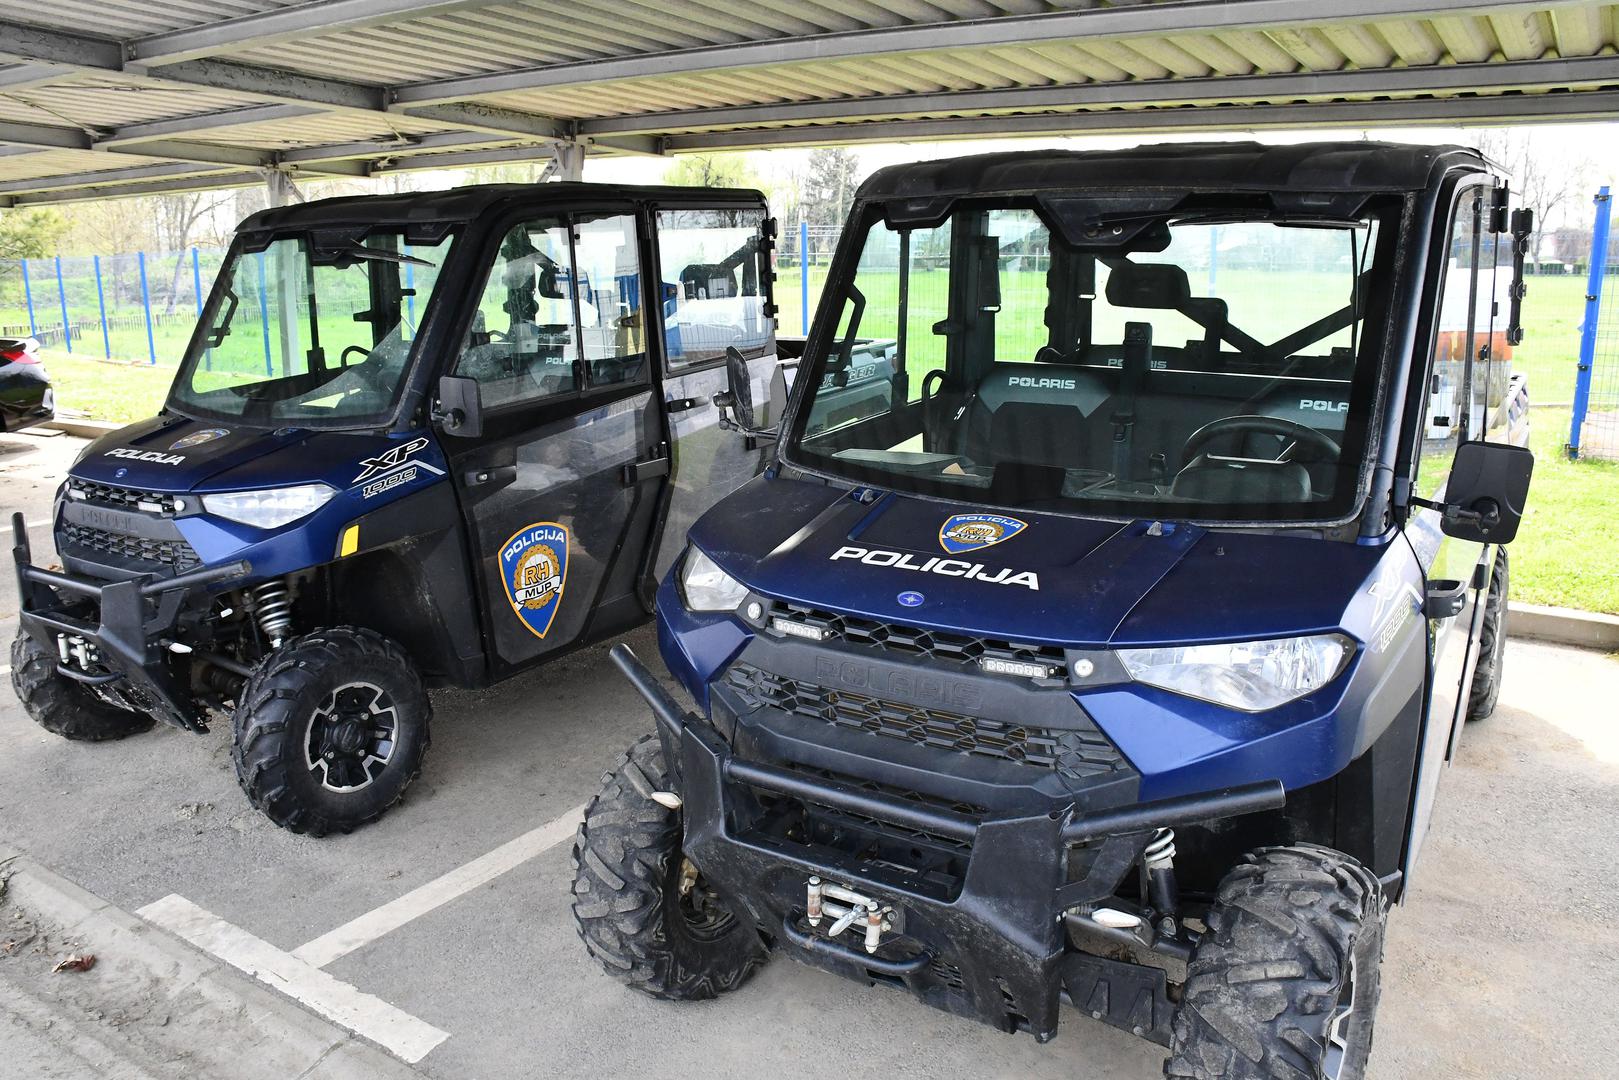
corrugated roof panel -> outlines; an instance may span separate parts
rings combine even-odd
[[[1495,44],[1493,35],[1485,19],[1469,16],[1435,19],[1431,21],[1432,27],[1444,45],[1451,59],[1459,63],[1481,62],[1489,59]]]
[[[0,0],[0,19],[105,37],[128,38],[206,24],[307,2],[303,0],[43,0]]]
[[[383,141],[445,129],[445,125],[423,122],[410,117],[379,114],[374,116],[357,113],[341,114],[316,114],[305,117],[210,129],[188,137],[192,141],[275,151],[314,146],[361,141]],[[491,135],[489,141],[498,141],[500,137]]]
[[[0,156],[0,182],[44,179],[81,174],[91,183],[97,172],[118,171],[138,166],[160,164],[162,159],[151,159],[133,155],[107,153],[83,150],[52,150],[33,153]],[[208,171],[210,166],[198,165],[194,168],[197,173]]]
[[[105,76],[81,75],[70,81],[18,89],[0,90],[0,113],[8,119],[37,123],[100,128],[112,128],[138,122],[238,108],[257,103],[257,99],[233,93],[176,86],[159,86],[139,82],[127,76]]]

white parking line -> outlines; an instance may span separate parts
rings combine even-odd
[[[300,1002],[328,1018],[387,1049],[408,1063],[416,1063],[447,1038],[449,1034],[408,1014],[377,997],[365,993],[208,912],[177,894],[172,894],[142,908],[137,914]]]
[[[295,949],[291,956],[316,968],[321,968],[415,919],[472,890],[570,838],[582,818],[585,806],[581,804],[557,818],[513,839],[483,855]]]

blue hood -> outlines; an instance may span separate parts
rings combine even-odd
[[[1184,524],[1122,523],[946,503],[889,493],[856,491],[766,475],[730,496],[698,522],[691,540],[734,577],[765,596],[886,621],[1024,642],[1077,647],[1250,639],[1330,630],[1343,625],[1347,609],[1380,557],[1382,546],[1323,541],[1310,536],[1212,530]],[[943,531],[957,515],[995,514],[1024,525],[997,542],[965,550],[946,548]]]
[[[394,441],[383,435],[346,432],[319,432],[293,427],[268,430],[162,414],[121,429],[90,443],[70,472],[80,479],[152,491],[178,493],[252,489],[324,481],[341,491],[355,480],[361,460],[388,448]]]

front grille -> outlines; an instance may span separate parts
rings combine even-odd
[[[727,672],[727,681],[751,708],[764,706],[848,728],[904,740],[921,746],[1047,769],[1078,778],[1104,774],[1122,767],[1122,758],[1104,736],[1095,731],[1052,729],[939,711],[788,679],[739,662]]]
[[[198,566],[201,561],[192,547],[182,539],[159,540],[108,531],[66,521],[61,527],[60,540],[64,545],[142,562],[161,565],[179,572]]]
[[[794,604],[778,603],[772,607],[772,616],[819,629],[826,639],[838,639],[848,643],[912,657],[920,656],[963,667],[976,664],[983,657],[1047,663],[1061,670],[1066,662],[1063,650],[1057,647],[957,634],[879,621]]]
[[[180,498],[170,493],[154,492],[88,481],[71,477],[68,482],[68,497],[73,501],[125,510],[133,510],[159,514],[171,518],[179,508]]]

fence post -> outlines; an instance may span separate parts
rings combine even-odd
[[[150,297],[145,256],[145,252],[138,252],[138,268],[149,353],[149,364],[156,365],[156,358]]]
[[[270,331],[268,323],[268,307],[265,277],[266,269],[264,254],[262,251],[255,254],[258,273],[258,294],[261,322],[266,376],[274,376]]]
[[[1569,441],[1567,445],[1568,456],[1576,459],[1579,455],[1581,432],[1588,407],[1594,360],[1602,292],[1608,254],[1612,202],[1608,186],[1602,186],[1595,198],[1596,216],[1592,239],[1584,317],[1581,327],[1580,345]]]
[[[25,258],[20,260],[22,276],[25,292],[25,300],[29,321],[31,337],[38,338],[38,330],[30,282],[28,260]]]
[[[111,360],[110,338],[106,312],[103,282],[99,255],[93,255],[93,263],[98,299],[98,305],[101,327],[103,333],[104,349],[107,358]]]
[[[197,316],[200,322],[203,314],[204,302],[201,287],[198,249],[194,246],[191,250],[191,258],[195,301]],[[206,370],[211,370],[211,349],[205,346],[204,361]]]
[[[803,334],[807,337],[809,325],[809,269],[808,258],[809,230],[807,219],[801,219],[799,233],[799,255],[801,283],[801,322]]]
[[[69,317],[62,272],[61,258],[58,254],[55,258],[55,270],[59,293],[59,298],[63,329],[64,343],[67,353],[72,354],[72,333],[68,321]]]

